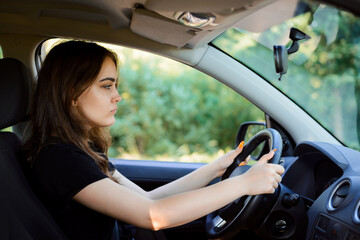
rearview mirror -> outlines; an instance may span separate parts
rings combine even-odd
[[[286,73],[287,72],[288,64],[288,55],[297,52],[299,48],[299,41],[302,40],[306,39],[310,39],[310,36],[295,28],[291,28],[290,31],[290,35],[289,37],[292,41],[292,45],[288,48],[285,47],[287,46],[279,45],[274,45],[273,47],[274,55],[275,67],[276,73],[280,74],[279,80],[281,80],[282,75]]]
[[[288,56],[287,49],[285,46],[281,45],[274,45],[273,47],[274,53],[274,57],[276,73],[279,73],[280,75],[280,76],[286,73],[287,72],[288,64]]]

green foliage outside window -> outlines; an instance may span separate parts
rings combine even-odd
[[[7,127],[9,128],[1,129],[0,132],[12,132],[12,127]]]
[[[264,113],[258,109],[231,89],[208,76],[185,65],[163,58],[129,49],[123,49],[118,53],[121,61],[120,72],[119,92],[123,99],[118,105],[119,109],[116,115],[116,122],[111,128],[111,134],[113,138],[113,143],[108,156],[124,158],[129,154],[144,159],[155,159],[187,161],[182,157],[192,155],[191,161],[211,161],[215,159],[209,157],[223,152],[234,147],[234,143],[237,130],[242,122],[250,120],[259,120],[264,121]]]
[[[233,28],[227,31],[213,42],[218,47],[254,70],[291,98],[309,113],[321,124],[342,142],[346,145],[355,149],[360,149],[360,36],[360,22],[357,17],[349,13],[338,10],[332,7],[317,4],[313,4],[308,11],[282,23],[272,27],[261,33],[254,33],[239,29]],[[273,45],[290,43],[288,35],[291,27],[295,27],[311,36],[311,40],[301,41],[299,51],[289,56],[288,73],[279,81],[274,66]]]

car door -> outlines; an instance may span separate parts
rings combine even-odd
[[[195,163],[173,162],[168,162],[152,160],[135,160],[115,159],[111,159],[112,163],[114,164],[118,171],[142,188],[146,190],[150,190],[177,179],[205,164],[206,163]],[[205,231],[205,218],[201,218],[190,223],[174,228],[164,230],[167,239],[207,239]]]

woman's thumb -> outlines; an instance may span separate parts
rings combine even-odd
[[[272,158],[277,150],[278,149],[273,149],[273,150],[266,154],[261,157],[258,162],[261,163],[267,163],[271,158],[272,160]]]
[[[244,141],[240,142],[240,143],[237,148],[235,148],[233,152],[232,153],[232,154],[234,158],[242,152],[244,144]]]

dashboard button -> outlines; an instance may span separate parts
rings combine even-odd
[[[322,230],[325,232],[326,232],[330,221],[328,218],[321,216],[318,222],[317,226]]]

